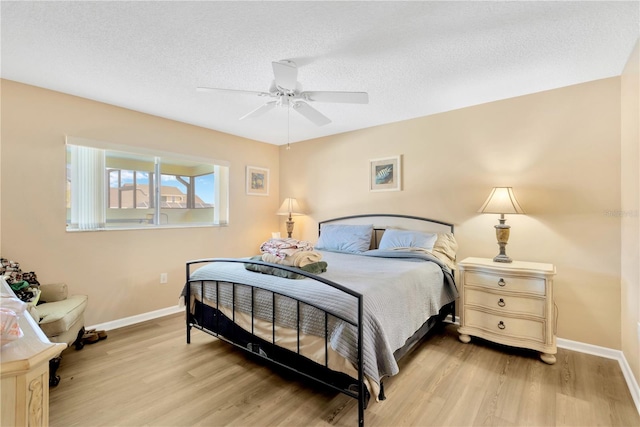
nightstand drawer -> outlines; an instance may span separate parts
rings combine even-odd
[[[516,313],[541,317],[545,317],[545,300],[533,297],[524,297],[494,293],[482,289],[464,288],[465,296],[464,294],[465,305],[469,305],[485,307],[499,312]]]
[[[476,328],[500,336],[511,339],[516,338],[531,340],[543,343],[545,342],[544,328],[545,324],[542,320],[521,319],[504,316],[495,315],[469,308],[464,308],[465,326],[469,328]]]
[[[533,293],[543,295],[545,294],[545,280],[540,278],[521,276],[517,277],[490,273],[476,272],[465,272],[465,285],[471,285],[480,286],[492,289],[508,291]]]

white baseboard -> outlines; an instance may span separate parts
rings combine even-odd
[[[87,329],[110,330],[132,325],[146,321],[163,317],[185,311],[184,306],[175,305],[177,306],[170,307],[136,315],[103,323],[84,327]]]
[[[569,340],[560,338],[557,338],[557,343],[558,347],[566,349],[589,354],[601,357],[617,360],[619,364],[624,377],[638,412],[640,415],[640,388],[626,359],[622,351]]]
[[[617,360],[619,364],[638,412],[640,415],[640,388],[622,351],[612,349],[565,339],[557,338],[557,346],[561,348],[593,355],[610,359]],[[166,308],[125,318],[86,327],[88,329],[96,329],[109,330],[128,326],[185,311],[184,306],[175,306]],[[452,323],[459,324],[458,322],[454,322],[450,314],[445,320]],[[458,315],[455,319],[459,320]]]

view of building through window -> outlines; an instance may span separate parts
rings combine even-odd
[[[78,145],[67,143],[67,230],[89,230],[156,227],[167,226],[223,225],[228,223],[228,167],[212,162],[203,162],[184,156],[162,153],[161,155],[136,153],[132,147],[131,151],[104,149],[99,146],[110,144],[88,141],[99,147]]]
[[[192,208],[213,208],[214,186],[214,174],[210,173],[193,177],[161,174],[160,199],[160,207],[169,209]],[[155,204],[154,174],[149,172],[115,169],[108,169],[109,179],[108,207],[112,209],[153,208]]]

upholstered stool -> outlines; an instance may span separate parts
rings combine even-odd
[[[51,342],[58,343],[64,343],[69,346],[74,345],[80,350],[83,346],[82,335],[84,331],[84,313],[88,300],[87,295],[68,295],[68,289],[66,284],[48,284],[40,286],[40,305],[29,307],[29,312],[38,323],[41,329]],[[58,385],[59,377],[55,374],[60,362],[59,356],[50,362],[50,386]]]

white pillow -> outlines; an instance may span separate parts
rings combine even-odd
[[[329,224],[322,224],[319,239],[314,249],[338,252],[357,253],[361,253],[370,249],[373,231],[373,225],[351,225]]]
[[[400,247],[412,247],[423,248],[428,250],[432,250],[437,239],[437,234],[418,231],[391,229],[386,229],[382,236],[379,246],[379,250],[387,250]]]
[[[458,247],[457,241],[452,233],[439,233],[438,238],[431,252],[433,256],[437,258],[452,270],[455,270],[455,266],[456,254]]]

